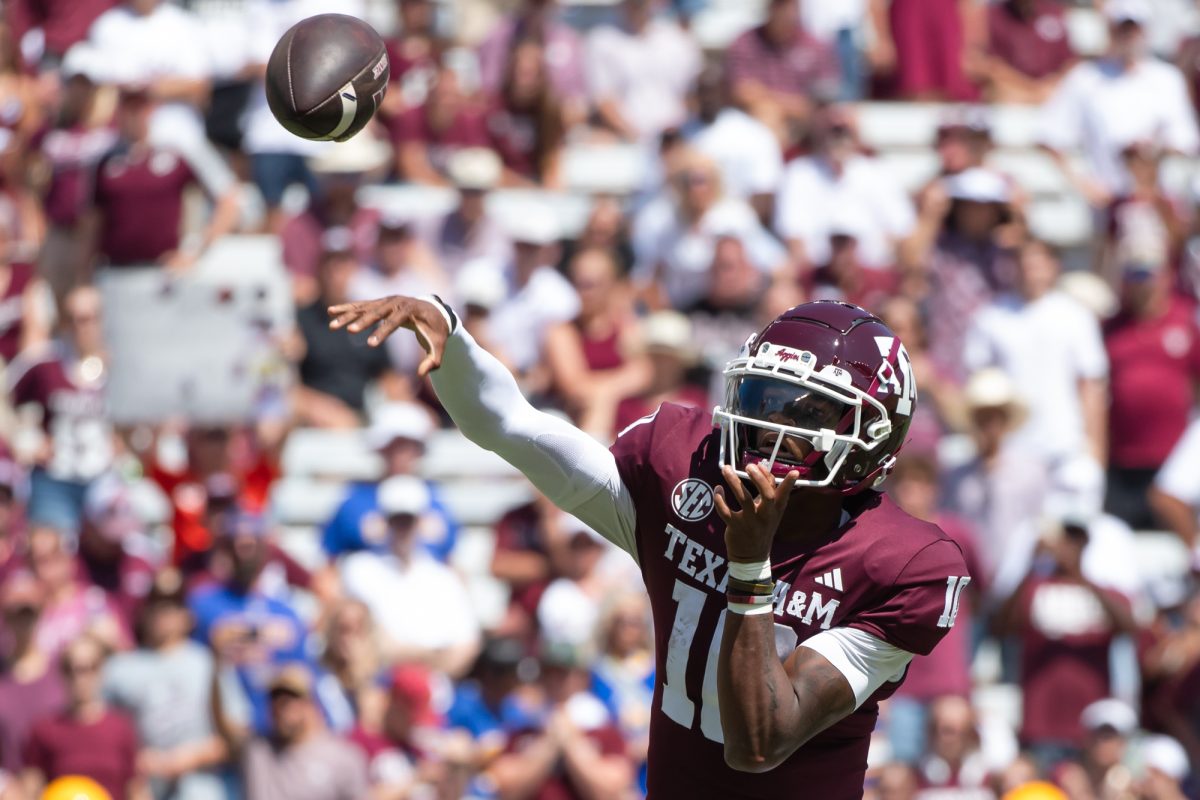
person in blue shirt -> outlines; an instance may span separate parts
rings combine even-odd
[[[471,678],[455,683],[451,705],[445,714],[445,726],[449,729],[464,729],[485,749],[497,751],[505,745],[508,735],[514,731],[535,726],[538,721],[538,709],[533,704],[523,701],[520,691],[520,667],[529,655],[526,646],[516,638],[501,637],[490,640],[484,647],[476,662]]]
[[[417,403],[399,402],[386,405],[377,411],[367,432],[367,442],[381,455],[384,465],[382,480],[396,475],[415,475],[425,450],[425,444],[433,428],[429,413]],[[322,548],[331,561],[343,555],[364,550],[386,552],[388,547],[386,520],[378,507],[378,482],[360,482],[351,485],[345,498],[325,527],[322,537]],[[426,480],[431,495],[431,509],[420,531],[422,544],[435,559],[446,562],[457,540],[458,526],[440,498],[435,484]]]
[[[262,516],[235,511],[227,517],[215,543],[211,565],[212,581],[191,589],[186,602],[196,621],[192,637],[203,644],[210,645],[226,660],[235,666],[238,680],[250,706],[253,726],[259,732],[268,731],[270,722],[268,684],[280,664],[300,662],[312,664],[307,627],[293,608],[281,600],[265,594],[255,587],[269,552],[268,527]]]

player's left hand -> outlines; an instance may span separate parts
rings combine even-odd
[[[792,470],[778,486],[767,468],[751,463],[745,470],[759,493],[754,498],[731,465],[723,466],[722,473],[729,491],[737,502],[740,510],[734,511],[727,502],[724,487],[716,487],[715,506],[718,514],[726,524],[725,536],[728,559],[733,562],[755,562],[769,560],[772,544],[795,483],[799,477],[799,471]]]

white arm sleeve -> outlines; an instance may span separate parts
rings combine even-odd
[[[532,483],[558,507],[574,515],[636,558],[635,513],[631,494],[621,480],[615,458],[605,446],[565,421],[536,409],[526,401],[509,371],[475,342],[468,332],[458,327],[447,340],[441,366],[430,376],[435,390],[448,414],[466,437],[483,448],[495,452],[529,478]]]
[[[826,658],[848,681],[854,693],[857,710],[884,682],[899,680],[913,655],[866,632],[850,628],[835,628],[820,632],[799,645],[814,650]]]

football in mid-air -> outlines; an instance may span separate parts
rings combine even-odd
[[[371,26],[358,18],[341,14],[322,14],[302,20],[286,32],[276,45],[266,66],[266,95],[271,112],[288,131],[304,139],[343,141],[353,136],[367,124],[380,105],[389,81],[389,62],[384,42]]]

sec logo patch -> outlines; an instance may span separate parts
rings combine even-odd
[[[673,509],[680,518],[687,521],[697,521],[702,520],[710,514],[714,506],[714,496],[712,487],[703,480],[693,478],[689,478],[679,482],[674,488],[671,496]]]

